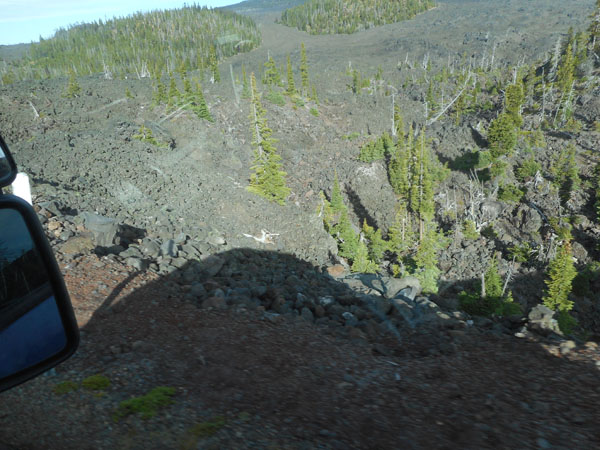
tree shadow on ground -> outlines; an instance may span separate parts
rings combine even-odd
[[[357,192],[349,186],[345,186],[345,191],[347,195],[349,201],[355,214],[358,218],[361,225],[361,227],[365,219],[368,225],[377,229],[379,228],[377,222],[371,215],[367,209],[363,204]]]

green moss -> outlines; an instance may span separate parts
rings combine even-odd
[[[113,415],[113,419],[115,422],[131,414],[140,414],[143,419],[148,419],[155,416],[159,409],[163,408],[173,403],[172,397],[175,392],[175,388],[161,386],[153,389],[143,396],[131,398],[120,403],[118,408]]]
[[[203,438],[210,437],[219,431],[226,423],[224,416],[218,416],[208,421],[199,423],[190,428],[187,432],[181,447],[184,450],[190,450],[198,448],[198,441]]]
[[[58,395],[62,395],[79,389],[79,385],[76,383],[72,381],[65,381],[55,385],[53,389],[53,392]]]
[[[110,386],[110,382],[109,378],[103,375],[97,374],[98,375],[93,375],[84,379],[81,384],[83,388],[90,390],[103,390]]]

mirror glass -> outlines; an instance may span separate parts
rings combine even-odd
[[[10,179],[13,173],[13,169],[4,151],[0,145],[0,184],[3,184],[2,180]]]
[[[23,217],[16,209],[0,209],[0,378],[10,376],[44,361],[64,349],[67,344],[67,337],[44,263],[33,241]]]

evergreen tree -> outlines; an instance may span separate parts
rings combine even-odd
[[[287,87],[286,92],[290,97],[296,94],[295,82],[294,79],[291,62],[290,57],[288,53],[287,60]]]
[[[344,204],[338,177],[337,170],[334,174],[334,183],[331,196],[331,206],[332,210],[336,215],[348,210]]]
[[[199,118],[204,119],[212,123],[214,120],[210,112],[206,103],[205,98],[201,86],[198,81],[196,84],[196,90],[190,98],[191,108]]]
[[[268,61],[264,64],[265,70],[263,80],[263,84],[271,86],[281,86],[281,76],[279,71],[273,58],[269,56]]]
[[[212,74],[212,78],[213,82],[220,82],[220,74],[218,64],[218,60],[216,51],[216,47],[213,45],[210,46],[209,59],[209,66]]]
[[[505,108],[506,112],[512,119],[515,127],[520,128],[523,124],[523,119],[521,115],[521,108],[525,98],[524,93],[523,85],[520,81],[507,87],[505,97]]]
[[[441,272],[437,266],[438,262],[438,255],[442,245],[442,237],[437,230],[434,222],[426,222],[423,227],[424,231],[421,239],[414,259],[417,269],[414,275],[420,280],[423,291],[429,293],[437,293],[438,287],[437,285],[439,276]]]
[[[305,47],[304,43],[301,43],[301,62],[300,66],[301,80],[302,92],[306,97],[309,93],[309,78],[308,67],[307,56]]]
[[[572,288],[572,282],[577,274],[574,264],[570,241],[565,241],[559,248],[553,260],[549,263],[546,281],[547,289],[543,299],[544,305],[553,310],[566,312],[571,310],[573,306],[573,302],[568,299],[570,293]]]
[[[600,65],[600,0],[596,0],[596,8],[595,12],[591,15],[591,23],[588,31],[589,35],[589,39],[590,47],[591,51],[596,53],[597,58],[595,58],[596,64],[597,66]]]
[[[398,204],[394,222],[390,227],[388,231],[388,250],[396,255],[396,256],[399,261],[409,250],[415,241],[411,219],[404,203],[400,200]]]
[[[382,234],[380,229],[376,230],[367,223],[366,218],[363,222],[362,233],[368,244],[368,253],[369,259],[377,263],[378,263],[382,260],[384,253],[387,248],[387,244],[383,239]]]
[[[352,227],[347,210],[343,210],[339,222],[334,229],[336,233],[339,243],[339,255],[352,261],[356,258],[359,244],[359,236]]]
[[[574,80],[575,70],[575,59],[573,53],[572,44],[569,44],[563,56],[562,56],[560,65],[558,69],[557,78],[557,84],[561,92],[565,93],[571,89]]]
[[[246,72],[245,66],[246,65],[242,64],[242,83],[243,87],[242,92],[242,97],[248,100],[251,96],[250,88]]]
[[[353,263],[351,267],[352,272],[365,273],[376,273],[378,268],[378,264],[369,259],[369,253],[368,255],[367,245],[361,240],[358,241],[356,253]]]
[[[488,130],[488,140],[490,144],[490,152],[493,159],[496,159],[502,156],[511,154],[517,143],[517,134],[513,118],[508,113],[504,112],[492,121]]]
[[[275,145],[276,141],[272,136],[272,132],[267,123],[266,112],[261,103],[256,86],[256,80],[253,73],[251,75],[251,90],[252,112],[250,116],[252,123],[253,140],[252,142],[255,156],[253,165],[251,169],[255,172],[250,176],[250,184],[247,189],[252,192],[283,205],[291,190],[287,187],[285,178],[287,174],[281,168],[281,157],[277,152]]]
[[[493,299],[501,299],[502,295],[502,280],[499,275],[497,257],[493,257],[487,271],[485,272],[484,276],[484,280],[486,293],[486,297]]]
[[[170,110],[174,108],[179,102],[180,94],[177,88],[175,80],[171,72],[170,77],[168,96],[167,103],[167,109]]]
[[[193,95],[193,92],[191,83],[187,77],[183,77],[183,94],[186,100],[190,100]]]
[[[81,91],[81,88],[77,81],[75,73],[73,69],[69,69],[69,77],[66,91],[63,97],[69,98],[73,98],[78,97]]]
[[[390,158],[388,168],[388,175],[390,184],[395,192],[401,199],[408,200],[410,187],[410,173],[412,153],[406,142],[406,138],[404,132],[404,127],[402,121],[402,117],[398,114],[395,120],[397,131],[397,139],[395,149]]]
[[[166,87],[162,81],[160,76],[158,76],[155,81],[155,87],[153,101],[155,105],[165,104],[168,100],[167,92]]]
[[[556,160],[551,167],[550,171],[554,178],[554,183],[559,189],[559,191],[564,202],[568,201],[572,192],[579,188],[580,180],[578,173],[578,168],[575,157],[576,155],[576,147],[572,143],[560,152]]]
[[[312,88],[311,100],[312,100],[317,104],[319,104],[318,94],[317,93],[315,85],[313,83]]]
[[[595,202],[594,204],[596,221],[600,223],[600,163],[598,163],[595,168],[594,172],[595,196]]]

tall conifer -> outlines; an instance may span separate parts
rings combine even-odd
[[[261,104],[256,85],[256,80],[253,72],[251,75],[251,92],[252,110],[251,114],[253,138],[252,144],[254,148],[255,158],[251,168],[254,172],[250,178],[250,184],[247,189],[252,192],[282,205],[285,204],[285,200],[289,195],[291,191],[286,185],[285,177],[288,174],[282,170],[281,157],[277,152],[275,145],[276,141],[272,136],[272,131],[268,126],[266,115],[266,111]]]

